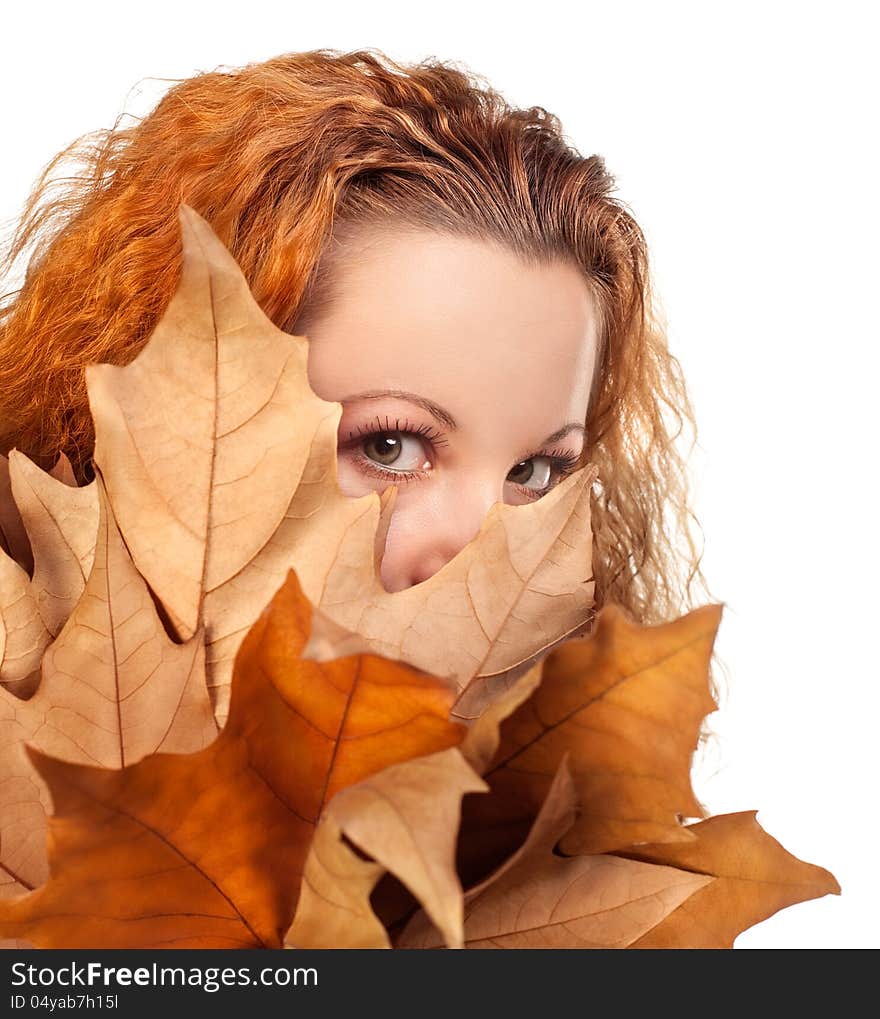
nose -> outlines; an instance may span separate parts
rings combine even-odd
[[[406,589],[430,578],[452,559],[478,534],[487,514],[492,506],[503,499],[503,485],[488,479],[457,483],[451,478],[412,486],[422,491],[398,493],[387,535],[381,567],[381,580],[386,590],[392,592]]]

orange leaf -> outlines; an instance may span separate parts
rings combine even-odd
[[[553,853],[554,846],[576,818],[575,793],[565,759],[560,765],[540,811],[523,846],[490,877],[466,893],[465,948],[625,948],[713,879],[670,867],[654,866],[609,855],[564,858]],[[423,911],[415,915],[398,940],[398,947],[431,948],[443,944]]]
[[[213,744],[192,755],[156,754],[118,772],[73,765],[28,750],[50,788],[56,813],[50,821],[50,878],[45,885],[26,896],[0,903],[0,935],[29,939],[40,947],[279,947],[291,922],[305,859],[320,814],[335,792],[399,761],[454,746],[461,741],[465,728],[447,720],[453,694],[446,684],[402,665],[367,655],[319,664],[298,658],[309,632],[311,609],[293,571],[247,635],[236,658],[228,723]]]
[[[688,827],[695,839],[689,843],[644,845],[620,854],[630,859],[670,865],[694,872],[715,876],[716,880],[701,890],[630,947],[637,948],[732,948],[734,939],[745,930],[789,905],[830,894],[840,894],[840,885],[829,871],[795,858],[757,823],[755,810],[712,817]]]
[[[502,724],[500,745],[484,775],[493,790],[490,796],[465,800],[461,865],[465,877],[473,881],[513,850],[522,840],[549,787],[561,759],[567,751],[580,806],[579,816],[560,844],[566,854],[607,852],[643,841],[688,841],[694,836],[680,824],[679,817],[703,815],[690,784],[691,761],[702,719],[715,705],[709,692],[708,665],[721,614],[721,605],[704,606],[671,623],[649,627],[636,624],[616,605],[608,604],[598,613],[591,636],[566,641],[545,659],[540,687]]]

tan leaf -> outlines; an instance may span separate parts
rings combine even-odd
[[[0,552],[5,552],[12,558],[30,575],[34,570],[33,556],[27,533],[18,508],[13,497],[8,458],[0,453]],[[69,486],[76,487],[76,480],[69,460],[62,451],[49,474],[53,477]]]
[[[0,685],[17,697],[27,698],[38,686],[40,662],[51,637],[39,612],[34,590],[27,572],[12,558],[0,549]]]
[[[350,839],[400,880],[423,906],[451,948],[462,947],[462,890],[454,865],[462,796],[470,792],[485,792],[487,786],[466,762],[457,748],[450,749],[409,760],[388,768],[341,792],[330,806],[329,811],[334,820]]]
[[[209,679],[219,720],[225,717],[232,662],[243,635],[293,566],[308,597],[321,611],[305,657],[323,661],[339,655],[320,631],[323,617],[366,641],[373,652],[452,679],[459,690],[475,677],[505,673],[583,624],[593,598],[589,517],[590,486],[598,471],[593,464],[577,472],[540,500],[520,508],[495,504],[477,537],[429,581],[399,593],[385,592],[377,570],[377,553],[390,517],[375,493],[354,500],[341,495],[337,484],[336,441],[342,405],[321,400],[309,388],[307,372],[308,339],[283,333],[262,313],[235,261],[204,220],[185,204],[180,210],[184,263],[178,290],[144,350],[126,367],[99,365],[88,368],[88,389],[97,435],[95,458],[103,473],[121,529],[136,564],[165,607],[180,637],[205,620]]]
[[[0,628],[5,634],[5,640],[0,641],[0,684],[20,697],[29,697],[36,687],[42,654],[52,638],[58,634],[83,591],[94,556],[98,517],[95,483],[78,488],[43,471],[17,450],[12,450],[8,462],[10,489],[29,539],[28,550],[33,550],[33,577],[0,554]],[[53,470],[64,480],[70,472],[65,457]]]
[[[89,397],[96,430],[95,459],[104,476],[120,527],[137,567],[159,597],[179,635],[186,638],[204,621],[207,636],[209,683],[215,695],[218,717],[225,718],[232,661],[246,631],[280,585],[294,560],[307,592],[324,579],[319,566],[316,581],[308,569],[311,550],[300,548],[287,529],[282,537],[277,533],[286,515],[303,512],[297,523],[321,509],[329,540],[333,530],[321,483],[326,466],[312,455],[315,443],[334,449],[341,405],[321,401],[310,392],[307,380],[307,341],[278,330],[257,306],[236,263],[205,221],[186,205],[180,208],[184,261],[178,290],[142,352],[127,366],[93,365],[87,371]],[[379,500],[375,497],[341,503],[339,507],[357,516]]]
[[[673,868],[640,864],[613,856],[598,855],[562,858],[552,851],[562,835],[570,828],[577,814],[575,790],[565,761],[561,762],[546,799],[524,844],[498,871],[466,893],[465,948],[625,948],[713,879]],[[443,945],[424,913],[418,913],[404,930],[397,947],[434,948]]]
[[[541,662],[511,680],[507,689],[503,693],[499,690],[490,706],[470,724],[460,749],[465,759],[478,774],[482,773],[495,753],[499,739],[499,726],[534,690],[541,678]],[[408,918],[419,906],[419,900],[390,872],[383,876],[373,897],[373,906],[390,932],[399,933]],[[476,839],[482,839],[482,832],[471,832]],[[468,804],[474,798],[465,796],[464,804]],[[467,855],[472,856],[472,850],[469,845]],[[457,818],[456,827],[461,822]]]
[[[384,590],[369,553],[371,521],[365,518],[347,534],[339,564],[331,570],[319,608],[337,624],[367,640],[377,653],[450,678],[459,693],[476,681],[502,675],[524,665],[583,626],[593,602],[594,583],[591,572],[590,490],[598,470],[591,464],[558,484],[546,497],[524,506],[493,504],[475,538],[428,580],[392,594]],[[303,655],[320,661],[335,656],[331,638],[322,629],[322,616]],[[491,696],[454,710],[457,717],[474,717],[491,701]]]
[[[823,868],[804,862],[788,852],[757,823],[755,810],[715,816],[689,827],[695,838],[688,843],[644,845],[626,851],[626,858],[668,865],[713,876],[714,880],[631,946],[635,948],[732,948],[736,937],[745,930],[789,905],[830,894],[840,894],[840,886],[832,874]]]
[[[73,487],[43,471],[16,449],[10,452],[9,464],[13,495],[21,513],[34,553],[34,572],[32,580],[40,613],[49,632],[53,636],[59,633],[84,589],[94,557],[99,513],[95,481],[84,487]]]
[[[370,906],[370,894],[385,871],[380,863],[362,858],[346,842],[344,834],[332,816],[332,804],[318,825],[305,865],[296,914],[284,942],[286,948],[391,948],[386,930]]]
[[[217,732],[205,686],[204,649],[200,633],[183,645],[174,644],[166,635],[146,586],[130,562],[98,478],[94,490],[100,493],[96,551],[85,591],[57,638],[42,659],[42,679],[35,694],[26,702],[0,689],[0,810],[0,866],[6,877],[6,895],[36,887],[48,878],[45,841],[49,794],[25,752],[25,742],[62,760],[119,768],[154,752],[188,753],[209,744]]]
[[[500,725],[532,695],[542,681],[544,663],[541,661],[515,676],[515,669],[508,674],[508,684],[504,690],[496,690],[491,702],[471,724],[461,747],[463,755],[479,774],[485,773],[496,753],[500,742]]]
[[[54,478],[71,487],[77,487],[77,481],[70,461],[64,452],[60,452],[57,460],[54,466],[48,473]]]

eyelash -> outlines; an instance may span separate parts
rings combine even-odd
[[[376,435],[395,433],[415,436],[427,439],[433,447],[449,444],[444,434],[426,425],[415,428],[405,419],[396,418],[392,427],[389,416],[385,416],[385,426],[377,415],[375,419],[376,427],[358,428],[348,432],[346,447],[357,438],[365,440]],[[514,482],[514,486],[529,499],[536,500],[542,497],[579,466],[581,455],[553,450],[534,453],[518,463],[538,457],[544,457],[550,461],[552,471],[560,476],[557,480],[541,490],[532,489]],[[382,480],[392,479],[396,483],[414,481],[422,475],[420,471],[401,471],[387,470],[363,454],[359,449],[354,449],[354,458],[359,468],[366,473]]]

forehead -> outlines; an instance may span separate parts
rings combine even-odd
[[[332,362],[334,375],[343,389],[364,389],[371,385],[417,389],[437,400],[450,402],[482,385],[497,393],[541,392],[547,401],[583,415],[594,364],[598,319],[590,289],[577,265],[561,260],[536,264],[493,242],[416,229],[367,232],[350,240],[336,252],[331,272],[333,295],[324,312],[305,330],[317,343],[313,353],[319,362]]]

